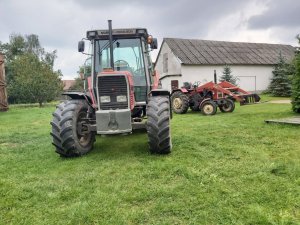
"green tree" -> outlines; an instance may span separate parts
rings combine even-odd
[[[273,71],[272,70],[273,76],[270,83],[270,84],[268,88],[268,94],[269,92],[272,96],[283,97],[287,97],[291,96],[291,77],[293,73],[293,69],[292,65],[288,64],[285,60],[281,53],[280,52],[278,59],[278,64],[276,64]]]
[[[37,96],[32,97],[33,93],[39,93],[30,87],[35,87],[36,83],[31,83],[27,81],[37,82],[35,79],[44,81],[48,79],[50,72],[60,77],[61,73],[60,71],[53,71],[53,67],[56,56],[56,50],[51,52],[46,52],[44,48],[41,45],[38,36],[34,34],[26,35],[16,34],[14,33],[10,35],[8,43],[0,43],[0,51],[4,53],[6,58],[6,79],[8,87],[9,101],[12,103],[23,102],[21,103],[34,102],[39,102],[40,104],[44,101],[49,101],[42,95],[38,100]],[[55,93],[56,85],[49,80],[49,86],[49,87],[45,87],[45,92],[49,92],[49,99],[53,99],[52,94]],[[26,76],[22,73],[23,65],[25,69],[29,67],[32,69],[27,69],[28,74]],[[27,61],[28,65],[20,64]],[[38,77],[45,74],[45,77]],[[23,89],[18,89],[18,85]],[[33,76],[34,80],[30,80]],[[50,89],[54,89],[51,93]],[[55,85],[51,88],[50,85]]]
[[[220,78],[219,80],[220,82],[225,81],[232,83],[233,85],[237,85],[237,83],[236,83],[238,79],[237,77],[236,79],[236,77],[232,75],[232,71],[229,65],[225,65],[224,69],[223,70],[223,74]]]
[[[53,69],[54,61],[56,57],[56,50],[55,50],[51,52],[46,52],[44,48],[42,48],[42,47],[39,40],[38,35],[33,34],[27,35],[24,36],[20,34],[12,33],[9,37],[9,43],[0,43],[0,52],[4,53],[6,58],[6,63],[5,67],[6,71],[6,78],[8,85],[12,79],[14,75],[11,71],[11,63],[18,57],[27,53],[32,54],[38,57],[39,59],[47,64]]]
[[[8,92],[11,97],[18,103],[39,103],[40,107],[45,102],[53,100],[62,90],[62,84],[59,72],[53,72],[50,66],[46,63],[42,61],[34,54],[26,53],[16,59],[12,63],[12,71],[14,75],[13,79],[8,87]]]
[[[295,60],[294,59],[295,65],[295,73],[293,77],[292,90],[292,108],[294,112],[300,113],[300,54],[299,49],[296,53]],[[297,37],[300,45],[300,36],[298,35]]]

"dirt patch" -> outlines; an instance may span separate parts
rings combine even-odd
[[[282,104],[290,104],[291,102],[291,100],[287,99],[289,100],[277,100],[269,101],[269,103]]]

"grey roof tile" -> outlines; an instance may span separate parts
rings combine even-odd
[[[288,45],[273,44],[251,43],[233,42],[215,41],[203,40],[187,39],[165,38],[164,40],[168,45],[176,56],[185,64],[255,64],[262,65],[269,64],[276,64],[278,61],[278,56],[280,52],[289,62],[294,56],[295,47]]]

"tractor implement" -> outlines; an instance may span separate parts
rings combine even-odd
[[[260,97],[256,94],[252,94],[226,81],[221,82],[217,84],[211,81],[202,85],[196,86],[193,88],[187,88],[187,86],[180,89],[176,89],[172,91],[171,99],[172,107],[173,111],[178,114],[183,114],[187,112],[189,108],[195,111],[201,111],[205,115],[212,115],[216,114],[218,107],[221,112],[233,112],[235,108],[235,101],[240,102],[240,105],[247,105],[256,103],[260,101]]]

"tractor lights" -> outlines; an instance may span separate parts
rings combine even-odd
[[[110,96],[101,96],[100,98],[100,102],[103,103],[109,103],[111,101]]]
[[[97,34],[97,31],[88,31],[87,33],[87,37],[88,39],[91,38],[95,38]]]
[[[119,95],[121,96],[117,96],[117,102],[127,102],[127,97],[124,95]]]

